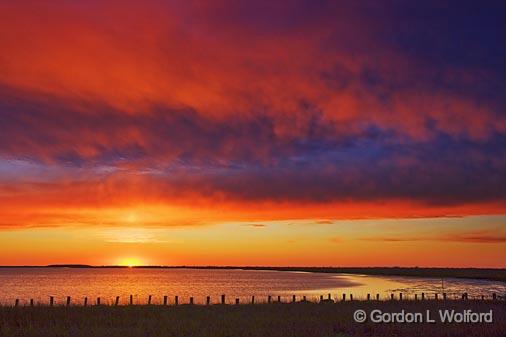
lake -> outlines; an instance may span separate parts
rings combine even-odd
[[[193,297],[195,303],[204,303],[207,296],[211,296],[212,303],[218,303],[222,294],[226,294],[228,303],[235,302],[235,298],[240,298],[242,302],[251,300],[251,296],[255,294],[257,302],[265,302],[268,295],[281,296],[283,301],[290,301],[293,294],[299,297],[306,295],[309,299],[316,300],[321,295],[341,298],[342,293],[353,294],[354,298],[365,298],[369,292],[374,298],[378,292],[382,300],[389,298],[391,293],[402,292],[405,297],[411,298],[416,294],[424,293],[433,298],[435,293],[447,293],[450,298],[460,297],[463,292],[467,292],[470,298],[478,298],[482,295],[489,296],[493,293],[503,296],[506,292],[505,282],[454,278],[444,279],[384,276],[376,276],[341,274],[229,269],[156,269],[126,268],[93,268],[87,269],[65,268],[0,268],[0,304],[12,305],[17,297],[22,305],[27,304],[32,297],[36,303],[47,304],[50,296],[54,296],[56,304],[64,303],[67,296],[72,296],[72,304],[82,304],[84,297],[88,297],[89,303],[93,303],[98,296],[103,304],[112,304],[116,296],[120,296],[120,304],[127,304],[129,296],[133,294],[135,303],[146,303],[148,296],[152,294],[152,304],[162,303],[164,294],[169,296],[169,303],[173,303],[175,294],[179,296],[179,303],[188,303],[189,297]]]

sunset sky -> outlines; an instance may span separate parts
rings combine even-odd
[[[506,267],[506,7],[502,1],[227,1],[175,1],[1,1],[0,6],[0,265],[44,265],[53,263],[191,265],[444,266]]]

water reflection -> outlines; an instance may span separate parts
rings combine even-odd
[[[233,304],[238,297],[242,302],[251,300],[251,296],[256,295],[255,302],[265,302],[268,295],[273,295],[275,301],[279,295],[283,301],[290,301],[294,294],[299,297],[306,295],[310,301],[329,293],[334,298],[341,298],[343,293],[353,294],[354,298],[365,298],[369,293],[374,299],[378,293],[382,299],[388,298],[392,292],[397,295],[400,291],[407,297],[423,292],[430,294],[446,292],[450,298],[466,292],[472,297],[490,296],[493,292],[501,295],[506,293],[505,283],[489,281],[456,279],[445,279],[443,285],[440,279],[427,279],[407,277],[395,277],[337,274],[292,272],[233,270],[176,269],[109,269],[25,268],[0,268],[0,304],[12,304],[17,297],[21,304],[27,304],[32,297],[35,303],[47,304],[49,296],[54,296],[56,304],[63,304],[67,296],[72,296],[72,303],[81,304],[86,296],[91,305],[100,295],[102,304],[113,304],[116,296],[120,296],[120,304],[127,304],[131,294],[135,303],[146,303],[148,296],[152,295],[152,303],[156,304],[163,303],[163,296],[168,296],[169,303],[174,303],[174,296],[179,296],[179,303],[188,303],[190,297],[194,298],[194,303],[204,303],[207,296],[211,296],[211,303],[219,302],[221,294],[227,294],[226,301]]]

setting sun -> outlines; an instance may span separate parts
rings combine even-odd
[[[125,258],[121,259],[118,265],[120,266],[124,266],[133,267],[143,265],[140,259],[132,257],[127,257],[129,258]]]

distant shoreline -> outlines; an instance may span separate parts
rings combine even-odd
[[[506,268],[433,268],[425,267],[421,268],[417,267],[280,267],[258,266],[188,266],[184,265],[178,266],[135,266],[131,267],[125,266],[96,266],[80,264],[53,264],[44,266],[0,266],[0,268],[126,268],[149,269],[226,269],[258,270],[277,271],[292,271],[322,273],[364,274],[365,275],[390,276],[403,276],[429,278],[458,278],[488,280],[506,282]]]

